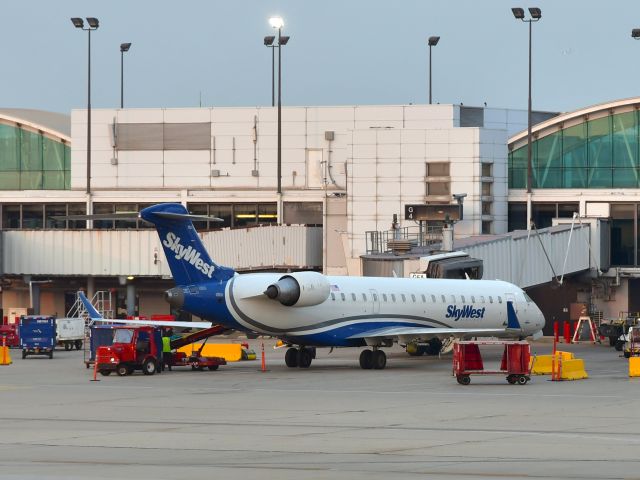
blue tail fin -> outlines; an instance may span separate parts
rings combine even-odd
[[[101,314],[97,311],[82,291],[79,291],[78,295],[89,315],[92,320],[101,319],[103,318]]]
[[[512,301],[507,301],[507,329],[517,330],[521,330],[521,326],[518,320]]]
[[[155,225],[171,271],[177,285],[184,285],[205,282],[213,280],[222,281],[232,277],[235,273],[233,269],[216,265],[211,259],[193,225],[186,208],[182,204],[167,203],[155,205],[144,209],[140,213],[141,218]]]

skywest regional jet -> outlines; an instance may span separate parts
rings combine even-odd
[[[182,309],[204,319],[236,330],[277,337],[290,346],[285,355],[287,367],[309,368],[316,350],[310,347],[370,347],[360,353],[360,366],[364,369],[384,369],[387,357],[381,347],[391,347],[394,341],[401,344],[426,343],[428,353],[438,354],[444,340],[454,337],[491,336],[524,337],[540,332],[546,322],[540,310],[523,290],[512,284],[501,281],[328,276],[315,272],[237,274],[233,269],[214,264],[191,222],[198,217],[190,214],[182,204],[158,204],[142,210],[139,217],[155,225],[176,285],[164,295],[173,307]]]

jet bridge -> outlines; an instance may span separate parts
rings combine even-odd
[[[483,260],[483,279],[500,279],[526,288],[554,281],[562,282],[564,276],[586,271],[592,268],[598,270],[602,268],[597,242],[591,242],[590,236],[591,230],[588,224],[565,224],[532,231],[516,231],[501,235],[470,237],[455,241],[455,250],[463,251],[471,257]]]

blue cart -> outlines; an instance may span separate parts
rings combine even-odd
[[[56,326],[55,317],[49,316],[22,316],[20,319],[20,324],[19,328],[23,359],[30,355],[47,355],[51,360],[53,353],[56,341]]]

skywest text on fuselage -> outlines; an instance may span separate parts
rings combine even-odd
[[[447,313],[445,318],[455,318],[455,322],[462,318],[476,318],[480,319],[484,318],[486,307],[480,308],[474,308],[470,305],[466,305],[461,308],[457,308],[456,305],[449,305],[447,308]]]

